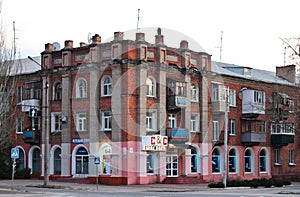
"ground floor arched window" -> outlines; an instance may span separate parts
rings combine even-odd
[[[32,152],[32,174],[34,174],[39,175],[40,173],[40,150],[38,148],[34,148]]]
[[[220,166],[221,161],[221,157],[220,150],[216,148],[213,150],[212,157],[212,172],[215,173],[220,173],[221,171],[221,164]]]
[[[80,147],[76,152],[75,161],[76,165],[75,163],[76,168],[75,173],[78,174],[88,174],[88,166],[89,158],[87,149],[84,147]]]
[[[244,172],[248,173],[253,172],[253,157],[252,153],[250,149],[247,149],[244,154]]]
[[[198,160],[197,151],[195,147],[191,147],[191,173],[197,173],[198,171]]]
[[[61,174],[61,155],[60,157],[61,153],[61,149],[60,148],[56,148],[53,155],[54,162],[53,160],[53,162],[54,166],[53,164],[54,170],[54,174]]]
[[[260,172],[266,172],[267,170],[267,154],[265,149],[262,149],[259,154],[259,168]]]
[[[24,169],[25,167],[25,154],[23,149],[22,148],[18,148],[19,150],[19,157],[20,158],[16,159],[16,169]]]
[[[235,149],[231,149],[229,152],[228,161],[228,167],[229,173],[236,173],[237,171],[237,154]]]

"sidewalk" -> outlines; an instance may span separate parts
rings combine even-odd
[[[113,191],[128,192],[190,192],[213,191],[222,191],[227,193],[232,192],[237,190],[246,189],[244,188],[234,188],[216,189],[208,188],[206,184],[192,184],[188,185],[182,184],[160,184],[138,185],[132,185],[114,186],[104,185],[98,184],[98,191],[109,192]],[[61,189],[68,190],[78,190],[97,191],[97,184],[84,184],[64,182],[60,182],[50,181],[49,184],[49,188]],[[43,187],[43,180],[31,179],[22,180],[14,180],[14,190],[25,191],[27,187]],[[270,190],[274,191],[276,189],[278,194],[300,194],[300,182],[293,182],[292,185],[287,186],[279,188],[264,188],[259,188],[259,190]],[[0,180],[0,190],[11,190],[13,185],[11,180]],[[247,189],[251,190],[255,191],[255,189]]]

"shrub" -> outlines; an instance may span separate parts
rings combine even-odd
[[[225,187],[223,183],[221,182],[217,182],[219,183],[211,183],[207,186],[210,188],[224,188]]]
[[[17,169],[15,174],[15,178],[18,179],[29,179],[30,177],[31,169],[27,168],[23,168],[25,169]]]

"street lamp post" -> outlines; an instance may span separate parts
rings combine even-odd
[[[45,90],[45,105],[40,108],[45,108],[45,115],[44,113],[45,121],[45,130],[43,130],[44,144],[43,154],[44,158],[44,166],[43,164],[44,172],[44,187],[48,186],[49,184],[49,132],[50,128],[49,123],[50,125],[49,117],[50,119],[49,108],[49,93],[48,89],[49,83],[48,84],[49,78],[48,73],[45,78],[45,81],[43,78],[43,86]],[[43,69],[42,65],[31,57],[29,56],[28,55],[28,59],[32,61],[41,67],[41,69]]]
[[[226,90],[225,112],[224,123],[224,158],[223,175],[223,182],[225,189],[227,185],[227,153],[228,137],[228,115],[229,99],[229,87],[227,87]]]

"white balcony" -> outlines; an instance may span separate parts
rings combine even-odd
[[[36,108],[39,112],[40,110],[40,105],[41,101],[37,99],[30,99],[28,100],[22,100],[21,104],[22,110],[22,112],[29,112],[31,108]]]

